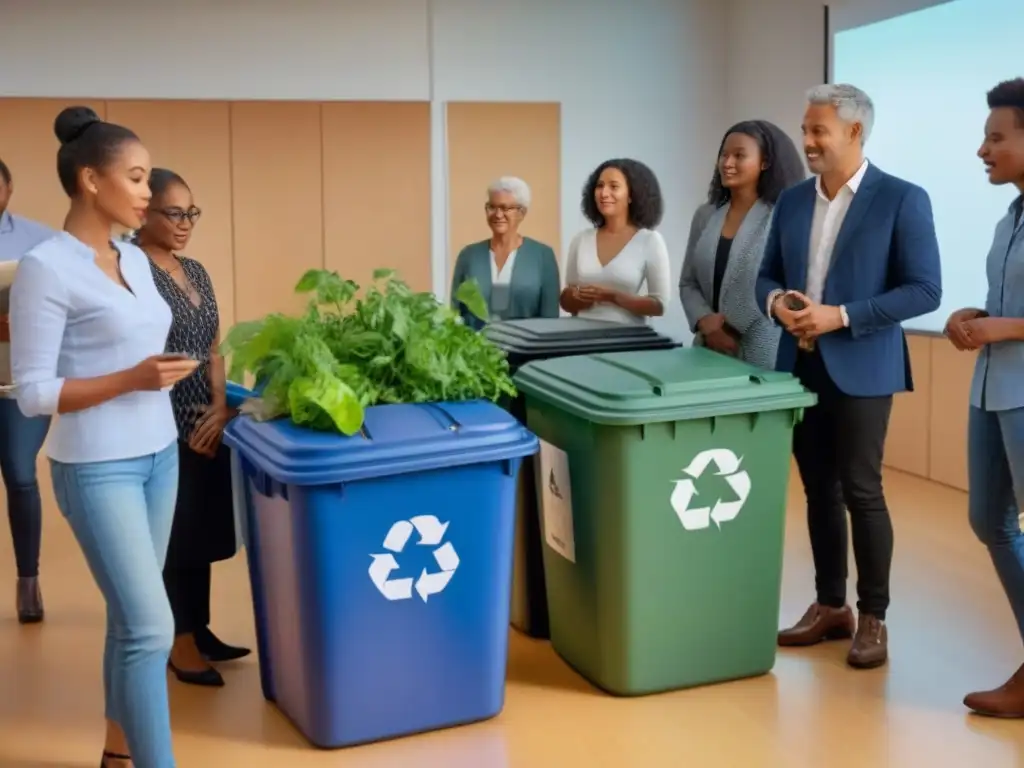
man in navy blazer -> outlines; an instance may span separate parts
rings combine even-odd
[[[880,171],[864,159],[864,146],[873,124],[874,107],[866,93],[849,85],[823,85],[810,90],[803,125],[805,155],[815,177],[786,190],[777,202],[756,287],[758,302],[767,315],[784,327],[775,367],[795,374],[819,399],[795,430],[793,448],[807,497],[809,530],[816,574],[816,600],[796,625],[779,633],[780,646],[804,646],[830,639],[854,637],[846,661],[856,668],[873,668],[887,662],[886,616],[893,543],[892,527],[882,488],[881,465],[893,394],[913,389],[909,358],[901,322],[937,310],[941,299],[940,259],[930,200],[924,189]],[[846,506],[849,511],[856,565],[859,620],[846,603],[847,557]]]

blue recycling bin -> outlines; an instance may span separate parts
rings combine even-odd
[[[314,745],[332,749],[488,719],[500,713],[504,702],[517,474],[523,458],[537,453],[538,439],[505,410],[489,402],[390,405],[368,408],[361,434],[350,437],[302,429],[286,419],[260,423],[247,416],[232,420],[223,437],[232,450],[247,519],[247,549],[263,691]]]
[[[255,396],[255,393],[243,386],[237,383],[228,381],[226,384],[226,401],[229,408],[237,408],[246,400]]]

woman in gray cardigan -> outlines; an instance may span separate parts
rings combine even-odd
[[[455,299],[456,290],[466,280],[475,279],[488,306],[491,321],[559,316],[560,275],[557,260],[551,247],[519,234],[518,230],[530,206],[531,196],[529,187],[523,180],[513,177],[502,177],[490,185],[485,211],[492,238],[465,246],[457,257],[453,276],[451,293],[453,306],[470,326],[480,328],[483,323]]]
[[[692,220],[679,287],[683,307],[697,344],[765,368],[774,368],[780,331],[766,318],[756,302],[754,288],[775,203],[783,190],[803,180],[806,175],[801,157],[792,140],[774,124],[759,120],[741,122],[727,130],[720,146],[717,163],[706,203],[698,208]]]

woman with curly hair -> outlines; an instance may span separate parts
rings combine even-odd
[[[664,238],[653,229],[660,223],[663,213],[663,202],[658,181],[653,172],[641,162],[629,159],[613,159],[602,163],[590,176],[583,190],[581,206],[583,214],[594,226],[577,234],[570,244],[566,264],[566,288],[561,292],[560,306],[573,315],[630,324],[644,324],[648,317],[663,316],[665,300],[670,292],[670,262]]]
[[[780,329],[765,317],[756,300],[754,290],[775,203],[783,190],[803,180],[806,176],[800,154],[791,139],[773,123],[759,120],[741,122],[728,129],[722,140],[706,203],[699,207],[693,217],[679,285],[680,297],[691,329],[695,334],[695,343],[764,368],[774,368]]]

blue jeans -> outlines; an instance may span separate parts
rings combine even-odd
[[[1024,641],[1024,541],[1019,518],[1020,502],[1024,500],[1024,409],[991,412],[971,407],[968,430],[969,483],[969,512],[971,526],[979,540],[986,545],[1015,617],[1021,637]]]
[[[157,454],[126,460],[76,464],[51,463],[56,499],[81,548],[107,605],[107,631],[104,658],[105,710],[108,719],[119,724],[127,737],[134,764],[140,768],[172,768],[175,764],[172,747],[166,669],[174,634],[174,623],[162,575],[176,501],[178,478],[178,450],[175,442]]]
[[[50,426],[50,417],[29,418],[22,414],[13,398],[0,399],[0,472],[6,489],[8,513],[18,576],[24,578],[38,576],[42,523],[42,508],[36,470],[36,460]]]

